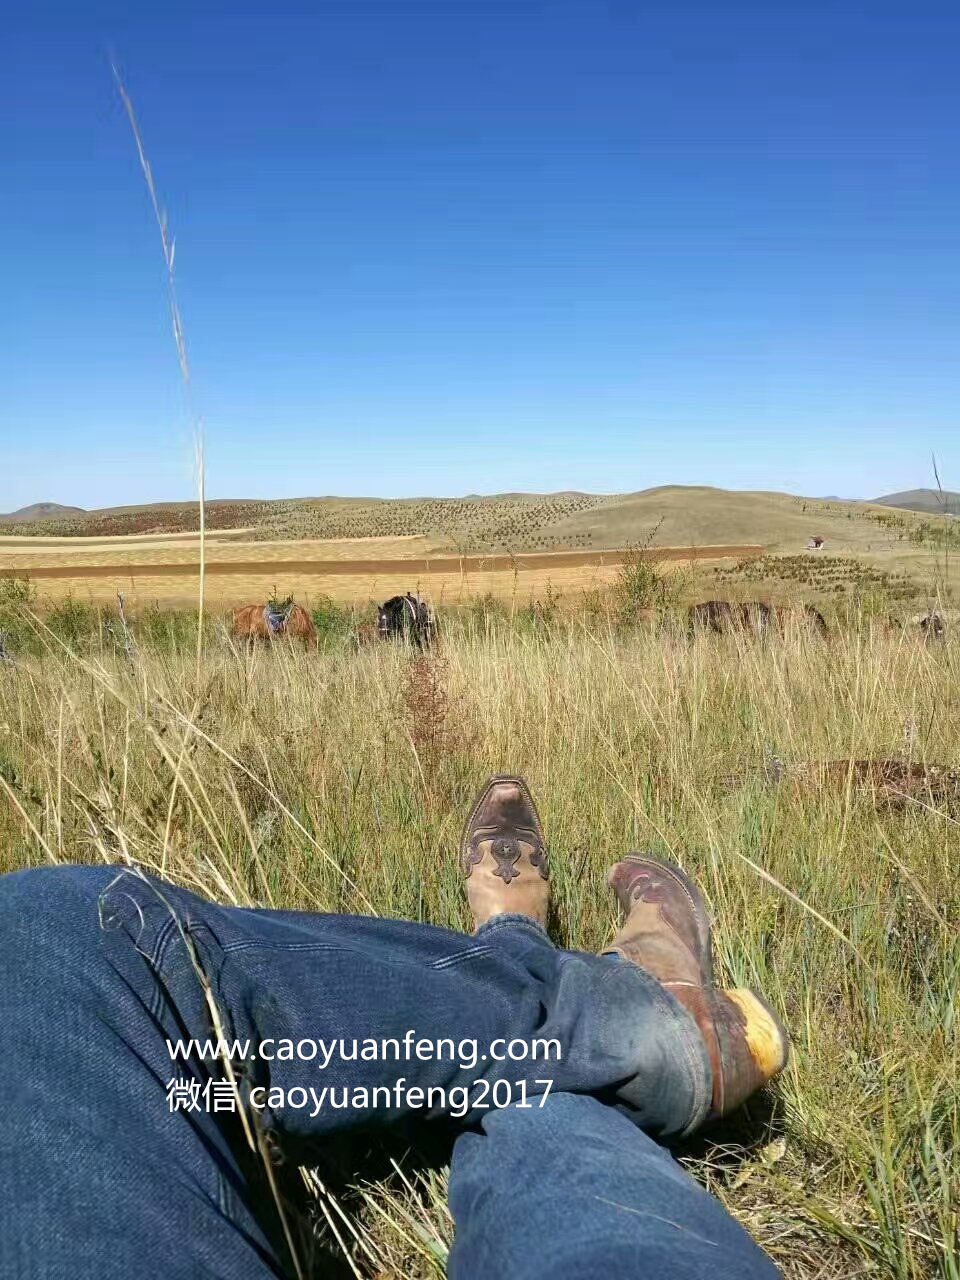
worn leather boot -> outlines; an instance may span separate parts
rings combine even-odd
[[[694,1018],[708,1052],[713,1076],[713,1092],[710,1119],[729,1113],[785,1067],[788,1055],[788,1036],[775,1014],[763,999],[750,989],[717,990],[713,982],[710,924],[706,908],[698,889],[676,865],[647,855],[629,854],[612,868],[607,877],[627,918],[607,949],[650,972]]]
[[[499,913],[519,913],[545,926],[549,901],[547,858],[542,830],[536,808],[524,780],[514,776],[495,776],[489,780],[476,800],[465,827],[461,845],[461,861],[469,904],[477,928]]]

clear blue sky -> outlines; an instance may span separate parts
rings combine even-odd
[[[945,486],[960,489],[960,7],[950,2],[664,3],[635,0],[354,0],[259,3],[37,3],[6,7],[0,65],[4,295],[0,332],[0,511],[40,499],[94,506],[191,496],[193,454],[170,329],[158,236],[108,62],[113,55],[126,78],[177,244],[177,276],[198,405],[206,426],[209,492],[214,496],[458,493],[510,489],[624,490],[671,482],[863,496],[931,483],[930,454],[936,450]]]

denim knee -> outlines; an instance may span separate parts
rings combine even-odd
[[[45,969],[53,981],[56,977],[56,966],[66,949],[72,954],[96,951],[99,928],[99,903],[104,892],[116,878],[121,869],[111,866],[61,865],[25,869],[0,876],[0,970],[8,964],[34,964]]]

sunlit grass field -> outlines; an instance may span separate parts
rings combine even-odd
[[[577,594],[609,587],[617,581],[622,563],[637,557],[634,547],[602,551],[558,550],[511,555],[457,555],[426,537],[250,541],[219,534],[205,540],[205,602],[218,611],[268,599],[275,592],[308,601],[322,594],[346,606],[365,607],[372,601],[414,589],[429,595],[438,605],[459,605],[485,594],[524,602],[547,591]],[[118,592],[134,607],[188,608],[196,602],[200,541],[187,535],[89,540],[3,537],[0,532],[0,614],[3,607],[3,578],[29,582],[34,597],[45,606],[72,599],[86,607],[112,606]],[[689,571],[690,566],[733,564],[760,555],[760,544],[739,544],[659,547],[653,554],[659,562]]]
[[[101,632],[73,648],[41,623],[36,649],[0,665],[0,871],[51,861],[131,861],[225,902],[391,915],[468,928],[456,857],[461,824],[476,788],[494,770],[524,772],[540,805],[552,854],[556,942],[597,951],[616,926],[604,870],[626,849],[647,848],[675,858],[701,883],[716,917],[716,952],[724,981],[767,991],[795,1037],[793,1061],[779,1084],[742,1116],[677,1153],[753,1232],[789,1277],[960,1278],[960,1116],[957,1009],[960,967],[960,810],[920,797],[892,807],[846,781],[772,782],[770,765],[876,756],[960,766],[960,641],[924,646],[906,635],[851,625],[825,642],[801,633],[761,642],[738,637],[689,637],[679,627],[623,626],[601,615],[534,614],[524,625],[499,611],[447,619],[440,648],[426,658],[390,645],[355,653],[338,639],[311,653],[287,644],[239,651],[211,624],[199,664],[192,633],[134,628],[126,643]],[[347,1256],[347,1274],[385,1279],[441,1276],[450,1235],[442,1168],[425,1173],[414,1152],[374,1175],[366,1146],[352,1164],[303,1172],[301,1246],[306,1274],[327,1274],[324,1249]]]

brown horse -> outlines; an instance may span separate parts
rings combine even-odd
[[[271,612],[266,604],[256,604],[240,607],[233,613],[231,633],[234,638],[252,642],[259,639],[272,640],[284,638],[295,638],[301,640],[307,648],[316,643],[316,633],[309,615],[303,607],[292,602],[281,611]]]

